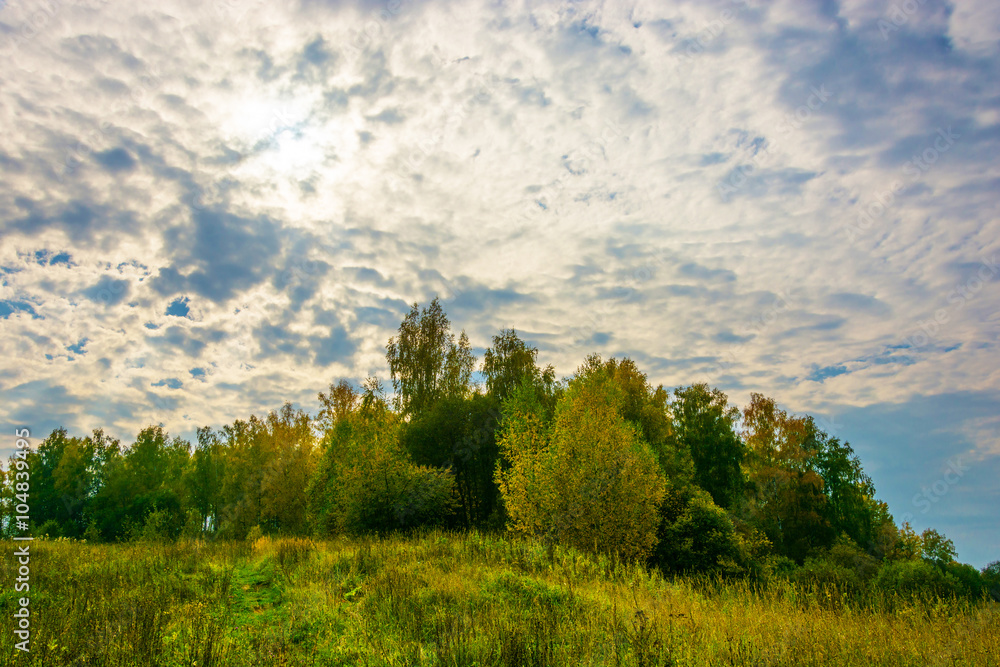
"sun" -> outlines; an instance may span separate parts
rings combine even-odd
[[[307,98],[295,98],[287,100],[268,98],[251,98],[234,107],[220,128],[226,143],[243,154],[245,158],[239,170],[265,177],[280,175],[302,177],[321,167],[325,160],[324,141],[319,128],[315,127],[310,114],[311,100]]]
[[[310,128],[286,128],[279,131],[273,138],[271,147],[260,154],[259,159],[264,162],[267,168],[279,173],[291,176],[307,175],[321,167],[325,159],[325,151],[314,130]]]

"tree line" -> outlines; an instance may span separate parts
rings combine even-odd
[[[375,377],[358,386],[343,380],[318,395],[320,410],[313,416],[288,404],[262,417],[239,419],[218,429],[198,428],[196,444],[171,436],[160,426],[145,427],[127,447],[100,429],[80,438],[58,428],[26,456],[30,480],[30,530],[35,534],[110,542],[134,539],[174,540],[183,537],[243,539],[264,534],[321,536],[379,534],[431,526],[454,530],[502,531],[648,563],[666,572],[762,577],[780,573],[809,583],[827,583],[858,591],[875,584],[903,591],[1000,597],[1000,562],[979,570],[957,562],[953,542],[931,528],[918,535],[908,524],[897,525],[850,445],[823,431],[811,416],[788,414],[771,398],[756,393],[741,410],[721,391],[700,383],[673,389],[652,385],[633,360],[589,356],[571,377],[557,380],[554,368],[538,366],[537,351],[509,328],[497,333],[479,365],[464,331],[456,336],[437,298],[422,309],[415,303],[385,348],[393,394]],[[4,537],[16,533],[12,518],[19,494],[13,457],[0,482]]]

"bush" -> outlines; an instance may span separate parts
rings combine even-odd
[[[794,574],[798,567],[794,560],[785,556],[779,555],[773,555],[766,559],[767,570],[777,577],[786,577],[791,578]]]
[[[860,591],[862,581],[856,571],[825,558],[819,558],[807,557],[803,565],[791,572],[790,580],[800,583],[818,587],[830,587],[842,591]]]
[[[985,567],[981,572],[981,576],[985,587],[994,600],[1000,602],[1000,561],[994,561]]]
[[[133,529],[129,535],[130,539],[135,540],[154,542],[163,542],[176,540],[180,533],[176,513],[167,509],[160,509],[155,506],[148,511],[142,524],[134,524]]]
[[[54,538],[62,535],[60,524],[55,519],[50,519],[39,526],[34,532],[35,537],[48,536]]]
[[[838,566],[854,572],[860,583],[869,583],[879,571],[878,561],[866,552],[858,547],[848,536],[842,535],[829,550],[824,559]]]
[[[735,574],[743,571],[746,561],[734,524],[724,510],[716,505],[705,491],[693,486],[683,491],[668,490],[660,511],[661,520],[658,533],[659,539],[651,562],[665,572],[684,573],[714,573]]]
[[[987,593],[987,586],[980,573],[976,568],[968,564],[956,563],[949,563],[943,567],[947,576],[954,579],[957,585],[958,590],[961,594],[971,598],[979,598]]]
[[[454,492],[454,478],[449,471],[415,465],[407,461],[398,461],[384,466],[381,479],[349,478],[347,482],[349,494],[342,521],[342,528],[352,534],[383,533],[425,526],[439,526],[455,511]]]
[[[887,592],[896,592],[906,598],[920,597],[924,595],[933,595],[944,597],[960,594],[962,590],[957,579],[947,574],[940,568],[922,559],[909,559],[911,560],[884,561],[873,582],[876,587]]]
[[[138,496],[127,506],[124,519],[120,526],[113,527],[111,535],[118,538],[123,537],[130,540],[173,541],[179,537],[186,521],[186,516],[182,509],[180,499],[176,493],[170,490],[163,489]]]
[[[195,539],[201,536],[204,532],[204,522],[199,512],[194,509],[188,509],[184,512],[185,520],[181,533],[181,536],[187,539]]]

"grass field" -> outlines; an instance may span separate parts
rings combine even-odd
[[[572,551],[489,536],[430,533],[418,537],[318,542],[263,538],[255,542],[95,545],[65,541],[34,541],[31,547],[31,652],[15,651],[11,628],[16,596],[7,580],[0,605],[7,620],[0,641],[0,664],[149,666],[280,665],[574,666],[579,665],[899,665],[1000,665],[1000,604],[936,600],[904,601],[887,594],[856,601],[831,590],[806,590],[778,579],[765,586],[705,580],[668,580],[639,568]],[[2,544],[5,575],[12,580],[14,543]]]

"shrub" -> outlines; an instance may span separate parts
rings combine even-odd
[[[53,519],[49,519],[39,526],[34,533],[36,537],[46,536],[46,535],[52,538],[58,537],[62,535],[61,528],[59,522]]]
[[[984,585],[989,593],[996,601],[1000,602],[1000,561],[994,561],[981,570],[981,575]]]
[[[371,404],[341,420],[329,436],[317,480],[310,491],[312,507],[320,533],[346,533],[353,534],[382,533],[442,524],[455,511],[454,478],[450,471],[415,465],[399,443],[400,420],[379,399],[373,399]]]
[[[944,569],[947,576],[954,579],[959,593],[971,598],[979,598],[988,592],[986,583],[979,571],[971,565],[954,562],[945,565]]]
[[[679,573],[714,572],[732,574],[742,571],[746,563],[741,541],[732,521],[724,510],[716,505],[705,491],[693,486],[683,491],[669,489],[660,510],[659,540],[651,562],[665,571]]]
[[[381,474],[370,475],[372,469],[355,469],[344,481],[348,497],[342,518],[342,528],[351,534],[382,533],[419,527],[440,525],[455,509],[453,494],[455,480],[449,471],[415,465],[406,460],[381,461],[376,465]]]
[[[874,580],[874,586],[887,592],[895,592],[904,597],[917,597],[924,595],[951,596],[961,592],[958,581],[934,565],[922,559],[908,559],[910,560],[884,561]]]
[[[798,566],[793,559],[780,555],[772,555],[766,559],[767,570],[776,576],[789,578],[793,576]]]
[[[872,581],[879,569],[879,564],[873,557],[858,547],[847,535],[842,535],[829,550],[825,558],[831,563],[854,572],[860,584]]]
[[[814,586],[823,586],[835,588],[842,591],[858,591],[861,587],[861,579],[856,571],[825,558],[816,558],[810,557],[805,560],[804,564],[793,571],[790,577],[793,581]]]

